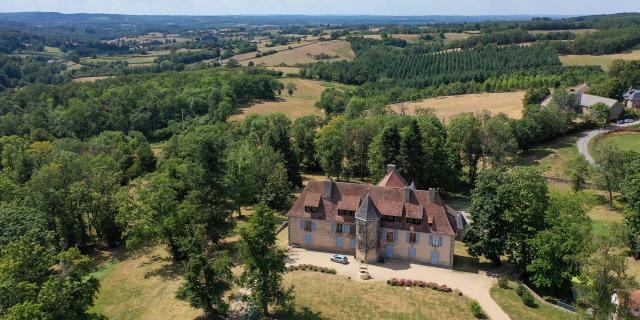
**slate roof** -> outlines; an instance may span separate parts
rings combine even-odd
[[[421,225],[408,224],[404,218],[399,222],[381,221],[381,227],[386,228],[404,230],[413,230],[419,232],[429,232],[447,235],[455,235],[455,231],[450,222],[446,212],[444,201],[436,192],[432,193],[432,199],[429,198],[429,191],[410,189],[411,196],[407,202],[404,197],[405,187],[391,187],[376,185],[359,184],[345,182],[309,181],[300,196],[289,211],[288,216],[323,220],[341,223],[355,223],[355,218],[374,219],[375,214],[380,218],[382,215],[421,219]],[[320,204],[318,212],[308,212],[304,210],[305,203],[315,202],[317,198]],[[353,217],[338,214],[339,209],[356,211],[356,217]],[[323,197],[326,183],[333,183],[330,197]],[[352,209],[357,206],[357,210]]]
[[[603,103],[610,107],[613,107],[618,101],[614,99],[607,98],[588,94],[577,94],[576,98],[579,105],[583,107],[590,107],[595,104],[598,103]]]

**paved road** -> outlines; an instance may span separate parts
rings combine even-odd
[[[627,127],[640,124],[640,121],[635,121],[631,123],[622,124],[618,125],[612,125],[602,129],[591,130],[586,132],[584,136],[580,138],[577,142],[577,146],[578,150],[585,158],[590,164],[594,164],[595,162],[593,158],[590,154],[588,148],[589,142],[595,137],[603,133],[609,132],[620,128]]]
[[[452,288],[461,290],[464,295],[478,301],[491,320],[509,320],[508,316],[491,297],[489,291],[497,281],[495,276],[483,271],[476,273],[459,272],[447,269],[439,268],[398,260],[391,260],[382,265],[378,264],[368,264],[368,270],[372,279],[367,281],[385,281],[394,278],[401,278],[435,282],[439,284],[445,284]],[[313,251],[300,248],[290,248],[288,265],[309,264],[336,269],[337,273],[359,281],[358,273],[360,264],[353,261],[347,265],[336,264],[330,261],[331,253]]]

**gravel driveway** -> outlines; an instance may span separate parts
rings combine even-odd
[[[445,284],[451,288],[461,290],[464,295],[478,301],[491,319],[495,320],[510,319],[490,296],[490,289],[497,280],[482,271],[478,273],[469,273],[411,263],[407,261],[395,260],[381,264],[369,264],[368,269],[372,279],[367,281],[384,281],[394,278],[401,278],[435,282],[439,284]],[[311,251],[300,248],[290,248],[288,265],[309,264],[318,266],[334,268],[340,274],[359,281],[358,274],[360,264],[350,257],[350,264],[346,265],[330,262],[331,253]]]
[[[584,136],[577,141],[577,146],[579,153],[583,155],[587,161],[591,164],[595,164],[595,161],[589,152],[588,147],[590,141],[595,137],[603,133],[609,132],[618,129],[622,128],[636,125],[640,124],[639,120],[633,122],[624,124],[617,125],[612,125],[605,128],[587,131]]]

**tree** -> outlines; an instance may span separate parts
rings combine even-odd
[[[333,88],[328,88],[322,92],[320,99],[315,103],[315,107],[319,109],[324,111],[328,115],[334,115],[343,113],[345,109],[347,104],[347,100],[343,92]]]
[[[571,180],[573,184],[573,190],[576,192],[582,190],[588,176],[590,167],[589,162],[581,155],[577,155],[572,159],[564,163],[564,172]]]
[[[283,288],[282,281],[286,270],[285,266],[286,252],[278,247],[276,243],[274,212],[264,206],[258,206],[249,220],[248,225],[240,229],[240,250],[244,263],[244,270],[240,278],[241,283],[250,289],[251,301],[264,317],[269,315],[269,306],[283,304],[288,298],[289,292]]]
[[[227,61],[226,66],[227,68],[232,69],[239,68],[241,66],[239,62],[236,59],[232,58],[231,58]]]
[[[600,127],[605,127],[609,120],[611,108],[605,104],[601,102],[600,102],[591,106],[590,110],[590,114],[589,116],[593,118],[596,124]]]
[[[292,96],[293,94],[297,89],[297,88],[296,84],[292,82],[288,82],[286,85],[287,93],[288,91],[289,96]]]
[[[476,177],[478,162],[482,154],[481,131],[481,123],[473,113],[463,113],[451,118],[448,127],[448,142],[452,149],[458,153],[463,163],[469,168],[468,181],[469,185],[473,185]]]
[[[609,206],[613,208],[613,192],[618,191],[624,178],[624,169],[623,165],[624,161],[624,153],[619,150],[616,146],[606,143],[602,143],[595,148],[593,156],[595,161],[594,174],[595,181],[598,185],[600,187],[608,192],[609,196]]]
[[[281,211],[290,208],[292,201],[291,186],[289,181],[288,181],[286,169],[282,163],[277,163],[272,172],[268,177],[259,196],[259,203],[267,206],[272,209]]]
[[[635,172],[628,174],[623,183],[621,189],[627,202],[624,214],[625,218],[625,224],[627,242],[631,250],[632,254],[636,259],[640,258],[640,174]]]
[[[344,119],[340,118],[335,118],[328,124],[322,127],[319,131],[315,141],[317,156],[323,169],[327,174],[335,176],[339,178],[343,168],[343,163],[344,151],[346,143],[342,127]]]
[[[546,87],[536,87],[538,88],[534,88],[528,89],[526,93],[523,101],[523,105],[525,106],[535,104],[539,104],[543,102],[551,93],[549,89]]]
[[[614,292],[618,297],[619,301],[629,301],[628,296],[629,291],[636,284],[632,277],[627,274],[626,269],[626,257],[622,249],[623,243],[623,234],[619,225],[613,225],[610,229],[600,235],[593,236],[580,260],[581,268],[581,278],[587,285],[588,290],[581,302],[586,304],[590,309],[594,319],[610,319],[611,315],[616,313],[621,317],[626,317],[629,306],[624,303],[618,308],[612,302],[611,296]]]
[[[551,100],[550,105],[564,110],[570,110],[575,111],[578,106],[575,94],[564,90],[558,89],[560,90],[555,90],[551,96]]]
[[[424,180],[423,173],[425,169],[423,166],[424,155],[422,145],[422,136],[417,121],[413,120],[409,126],[403,130],[400,141],[399,151],[397,157],[401,173],[404,177],[413,181],[420,185],[424,185]]]
[[[518,144],[510,124],[510,120],[505,114],[501,113],[492,117],[491,117],[483,123],[482,130],[482,137],[481,137],[483,152],[493,166],[496,166],[506,164],[509,160],[515,156],[518,150]]]
[[[256,148],[248,143],[240,143],[239,145],[226,151],[227,155],[226,165],[227,164],[225,179],[226,185],[229,190],[239,216],[242,216],[241,209],[242,205],[247,205],[251,203],[259,192],[260,188],[258,177],[257,166],[258,164],[255,158],[254,152]]]
[[[314,141],[317,134],[317,129],[320,127],[321,121],[320,117],[313,116],[306,116],[296,119],[293,124],[291,131],[291,135],[293,143],[293,147],[301,163],[307,170],[315,168],[318,166],[318,159],[316,158],[316,154]]]
[[[534,253],[532,261],[526,268],[532,283],[538,287],[556,290],[564,290],[566,295],[567,289],[571,287],[571,280],[580,273],[578,259],[590,237],[591,223],[584,208],[577,198],[569,196],[563,196],[558,193],[552,200],[545,214],[546,224],[550,227],[537,233],[534,238],[527,241]]]
[[[210,258],[200,253],[190,256],[185,267],[185,282],[175,295],[180,299],[189,302],[191,306],[203,309],[207,317],[216,319],[222,318],[227,314],[228,306],[224,299],[227,291],[231,289],[233,276],[231,271],[232,263],[226,252],[219,252]]]

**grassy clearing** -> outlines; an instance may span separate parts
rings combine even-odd
[[[536,307],[529,307],[524,305],[514,289],[516,284],[512,282],[510,283],[511,289],[503,289],[496,286],[492,288],[490,292],[491,296],[500,306],[504,312],[508,314],[511,319],[526,320],[552,319],[557,320],[564,320],[577,319],[577,316],[573,314],[548,305],[538,300]]]
[[[640,60],[640,48],[635,50],[624,53],[597,56],[593,55],[568,55],[560,56],[560,60],[564,66],[599,65],[605,69],[615,60]]]
[[[445,43],[448,43],[453,41],[462,40],[466,39],[472,36],[473,34],[464,32],[466,33],[445,33]]]
[[[433,108],[437,116],[447,122],[449,118],[457,114],[468,112],[480,112],[484,110],[488,110],[493,114],[504,113],[513,118],[518,119],[522,117],[522,102],[525,92],[519,91],[517,92],[468,94],[456,96],[446,96],[426,99],[418,101],[392,105],[391,107],[395,112],[399,112],[403,104],[405,108],[405,113],[410,115],[415,114],[416,109],[423,108]]]
[[[285,285],[294,285],[296,305],[307,307],[298,310],[297,314],[291,317],[279,317],[279,319],[473,319],[468,306],[470,301],[468,298],[455,295],[451,293],[443,293],[423,288],[417,288],[391,287],[381,282],[375,282],[365,283],[353,281],[341,276],[310,272],[293,272],[285,275]]]
[[[84,77],[73,79],[73,82],[81,82],[79,83],[88,82],[94,82],[99,80],[110,79],[116,77],[114,76],[97,76],[93,77]]]
[[[587,33],[599,31],[596,29],[565,29],[563,30],[533,30],[527,31],[530,33],[534,35],[539,34],[544,34],[560,32],[571,32],[577,35]]]
[[[201,315],[200,311],[192,308],[186,303],[175,298],[175,294],[182,281],[181,271],[179,265],[174,264],[166,250],[156,247],[132,256],[117,251],[112,254],[105,254],[98,270],[94,275],[101,281],[101,287],[94,306],[91,311],[106,315],[110,319],[193,319]]]
[[[242,64],[246,65],[249,61],[253,61],[255,65],[276,66],[294,66],[298,64],[313,63],[317,62],[312,56],[324,53],[333,56],[338,56],[340,57],[335,59],[323,60],[326,62],[345,60],[349,61],[354,59],[355,55],[351,49],[351,46],[349,42],[342,40],[333,40],[313,43],[305,46],[301,46],[286,50],[267,56],[242,61]],[[239,60],[242,60],[238,57],[233,57]]]
[[[274,101],[260,101],[240,110],[240,113],[232,116],[229,120],[236,121],[240,121],[250,114],[264,114],[276,112],[281,112],[288,116],[291,120],[310,115],[315,115],[322,116],[322,112],[314,106],[315,102],[319,100],[321,94],[327,87],[323,82],[293,78],[286,78],[279,80],[285,85],[290,82],[296,85],[297,89],[291,97],[286,93],[286,89],[278,99]]]
[[[579,135],[569,135],[539,146],[525,152],[519,159],[518,164],[522,166],[534,166],[540,169],[543,175],[553,177],[566,179],[567,177],[564,172],[564,164],[579,155],[576,145]]]
[[[626,151],[633,151],[637,152],[640,151],[640,132],[633,132],[624,131],[607,134],[603,139],[597,142],[604,143],[613,144],[621,150]]]

